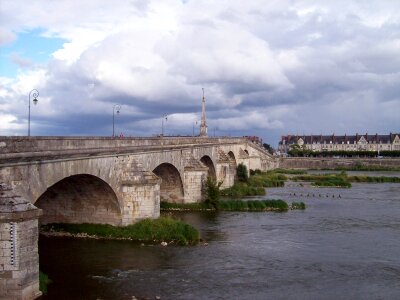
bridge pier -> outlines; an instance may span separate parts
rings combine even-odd
[[[208,172],[208,168],[204,166],[199,165],[195,167],[185,167],[184,174],[184,203],[192,203],[201,202],[203,199],[203,191],[205,182],[207,179]]]
[[[119,194],[121,202],[123,205],[121,212],[122,217],[121,224],[123,226],[129,225],[134,223],[141,219],[150,218],[154,219],[160,217],[160,189],[161,179],[159,178],[153,173],[149,171],[138,170],[134,167],[128,166],[123,173],[120,180],[120,189]]]
[[[42,294],[39,290],[39,266],[38,243],[38,219],[41,214],[41,210],[37,209],[35,206],[25,199],[14,194],[11,188],[7,187],[3,184],[0,184],[0,300],[29,300],[38,298]]]

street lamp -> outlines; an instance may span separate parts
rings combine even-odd
[[[197,120],[193,122],[193,130],[192,134],[194,137],[195,133],[195,124],[197,128],[198,121]]]
[[[115,104],[113,107],[113,132],[112,136],[115,137],[115,110],[117,114],[117,116],[120,112],[121,106],[119,104]]]
[[[31,95],[33,98],[33,102],[35,106],[38,102],[37,97],[39,96],[39,92],[35,89],[33,89],[29,94],[29,102],[28,121],[28,138],[30,135],[30,109],[31,99]]]
[[[168,122],[168,115],[166,114],[165,113],[162,117],[162,134],[160,135],[164,136],[164,118],[166,122],[167,120]]]

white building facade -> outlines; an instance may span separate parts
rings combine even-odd
[[[367,134],[361,135],[357,134],[353,135],[336,136],[335,134],[331,135],[302,135],[304,136],[292,135],[282,136],[279,145],[279,151],[282,153],[287,153],[294,145],[298,145],[300,149],[311,150],[316,152],[333,151],[400,151],[400,133],[391,133],[387,135],[377,135],[379,134],[371,135]]]

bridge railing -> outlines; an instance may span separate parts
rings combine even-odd
[[[91,149],[95,148],[99,149],[104,148],[127,147],[132,146],[154,146],[173,145],[196,144],[234,143],[243,142],[243,138],[221,138],[179,137],[114,137],[116,138],[108,137],[44,137],[12,137],[0,136],[0,153],[6,153],[29,152],[74,149]]]
[[[25,161],[55,159],[68,157],[100,155],[104,154],[135,153],[145,151],[167,150],[167,149],[196,147],[204,145],[212,146],[213,145],[235,144],[247,142],[242,138],[224,138],[175,137],[127,138],[93,137],[0,137],[0,164],[12,163]]]

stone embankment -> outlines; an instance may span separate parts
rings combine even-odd
[[[319,158],[297,157],[291,158],[279,158],[279,167],[286,169],[324,169],[347,168],[356,168],[360,166],[367,167],[400,168],[400,158],[336,158]]]

